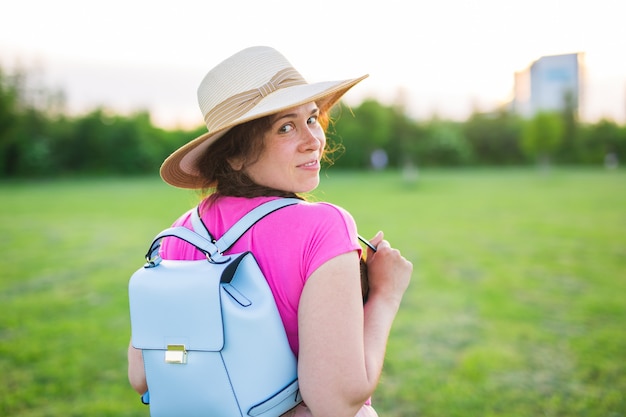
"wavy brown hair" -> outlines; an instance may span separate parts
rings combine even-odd
[[[203,194],[214,194],[218,196],[256,197],[263,196],[298,197],[295,193],[275,189],[254,183],[250,177],[244,173],[244,168],[257,160],[264,148],[264,136],[271,127],[271,115],[237,125],[227,132],[207,149],[200,157],[197,162],[199,171],[204,180]],[[336,146],[328,146],[328,140],[322,155],[322,161],[332,165],[331,155],[340,148]],[[328,112],[321,112],[318,117],[318,121],[326,133],[331,121]],[[242,169],[236,171],[228,161],[239,160],[243,161]]]

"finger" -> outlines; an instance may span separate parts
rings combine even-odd
[[[391,247],[390,243],[386,240],[381,240],[377,245],[377,249],[382,249],[380,248],[386,247],[390,248]]]
[[[371,239],[370,238],[370,243],[371,243],[375,246],[377,246],[384,238],[384,234],[382,231],[378,231],[375,236]]]
[[[376,252],[378,244],[382,241],[383,237],[383,232],[379,231],[372,239],[368,241],[369,243],[367,246],[367,257],[370,258]]]

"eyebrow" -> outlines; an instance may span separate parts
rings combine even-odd
[[[298,117],[300,115],[297,113],[289,113],[274,118],[271,120],[271,124],[273,124],[283,119],[289,119]],[[309,114],[309,116],[311,116],[319,113],[320,111],[318,107],[316,106]]]

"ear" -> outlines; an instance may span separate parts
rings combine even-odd
[[[239,171],[243,169],[244,163],[243,159],[238,157],[236,158],[232,158],[228,159],[228,162],[232,169],[236,171]]]

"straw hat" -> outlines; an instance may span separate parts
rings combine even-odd
[[[175,151],[162,164],[160,174],[164,181],[176,187],[193,189],[205,186],[197,168],[197,160],[207,149],[213,143],[233,127],[242,123],[314,101],[318,104],[321,111],[329,110],[348,90],[367,76],[347,80],[323,82],[309,84],[291,65],[286,58],[273,48],[262,46],[258,46],[242,50],[220,63],[205,76],[198,89],[198,100],[208,131]]]

